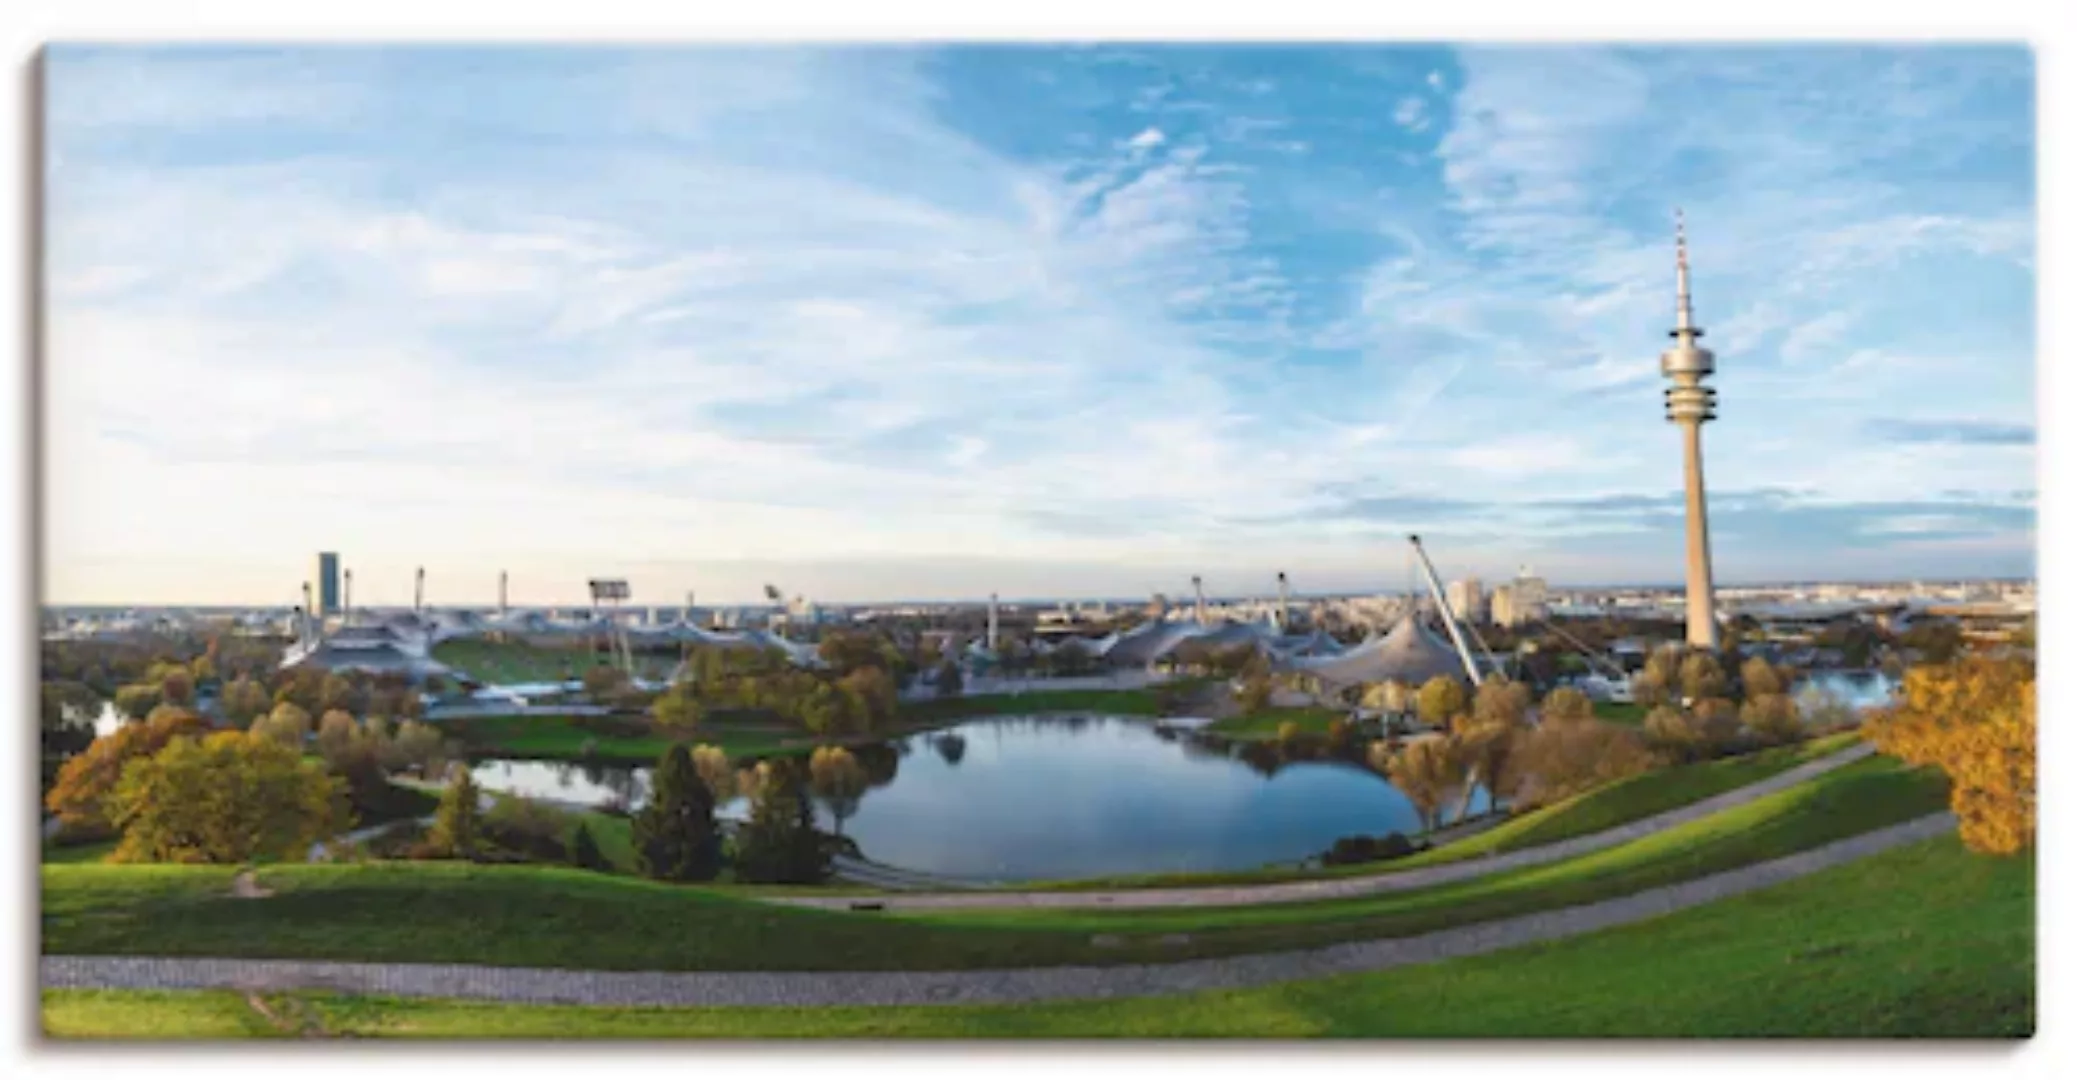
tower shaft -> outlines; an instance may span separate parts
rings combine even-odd
[[[1715,617],[1714,590],[1702,461],[1701,423],[1698,419],[1680,423],[1683,435],[1686,508],[1686,620],[1688,645],[1695,648],[1714,650],[1720,645]]]

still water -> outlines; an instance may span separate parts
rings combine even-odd
[[[1874,672],[1825,672],[1800,680],[1793,689],[1798,702],[1807,706],[1825,697],[1834,698],[1848,707],[1858,711],[1889,705],[1901,688],[1900,681],[1885,673]]]
[[[1145,719],[1051,718],[990,718],[891,743],[868,769],[878,783],[849,805],[816,800],[820,825],[854,839],[867,859],[897,867],[953,877],[1018,880],[1138,873],[1240,869],[1307,858],[1347,835],[1418,831],[1417,812],[1383,777],[1344,762],[1310,761],[1256,766],[1179,738],[1164,737]],[[647,793],[647,769],[619,770],[529,762],[490,761],[479,764],[474,775],[483,787],[591,806],[618,796],[637,806]],[[722,807],[722,816],[741,817],[741,801]]]

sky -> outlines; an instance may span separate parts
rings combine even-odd
[[[355,603],[407,603],[420,565],[431,603],[488,602],[504,569],[516,604],[578,600],[588,577],[626,576],[639,603],[752,601],[766,585],[831,600],[1182,595],[1193,572],[1213,595],[1267,594],[1282,569],[1299,593],[1411,587],[1405,534],[1418,531],[1444,577],[1506,578],[1525,565],[1557,584],[1676,583],[1682,557],[1680,436],[1664,419],[1656,360],[1674,320],[1673,210],[1686,212],[1696,316],[1718,358],[1719,419],[1703,432],[1718,582],[2032,575],[2036,559],[2034,59],[2024,47],[1207,45],[757,47],[54,47],[44,54],[44,593],[47,603],[293,603],[320,549],[355,570]]]

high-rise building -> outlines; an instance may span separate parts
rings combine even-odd
[[[334,552],[320,552],[316,558],[314,610],[310,614],[321,618],[341,611],[341,591],[339,555]]]
[[[1714,370],[1713,353],[1697,344],[1704,331],[1693,324],[1689,285],[1689,271],[1683,221],[1676,219],[1677,309],[1676,328],[1671,332],[1676,344],[1661,356],[1662,374],[1674,384],[1665,391],[1665,417],[1680,428],[1683,439],[1686,516],[1686,605],[1687,643],[1693,648],[1715,650],[1719,643],[1715,612],[1700,437],[1701,425],[1715,418],[1716,391],[1702,383]]]
[[[1512,585],[1515,618],[1518,623],[1546,618],[1548,614],[1549,590],[1544,579],[1531,573],[1527,566],[1520,569]]]
[[[1467,623],[1484,622],[1484,601],[1480,580],[1476,578],[1467,578],[1450,582],[1446,590],[1446,598],[1449,605],[1458,618]]]
[[[1514,589],[1511,585],[1501,585],[1494,589],[1490,597],[1490,618],[1492,623],[1499,626],[1511,628],[1518,623]]]

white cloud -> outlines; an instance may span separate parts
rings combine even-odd
[[[1166,140],[1161,130],[1156,127],[1148,127],[1127,141],[1126,145],[1136,150],[1143,151],[1150,150],[1163,144]]]
[[[1400,100],[1394,108],[1392,116],[1395,123],[1411,132],[1420,132],[1425,130],[1431,125],[1427,113],[1427,102],[1420,97],[1408,96]]]

